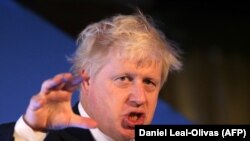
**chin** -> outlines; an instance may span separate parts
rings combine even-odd
[[[133,129],[124,129],[122,133],[122,135],[125,141],[126,140],[134,139],[135,135],[135,130]]]
[[[129,140],[134,139],[135,135],[135,130],[133,129],[128,129],[121,127],[115,129],[117,129],[114,134],[114,132],[108,132],[110,133],[109,136],[116,141],[131,141]]]

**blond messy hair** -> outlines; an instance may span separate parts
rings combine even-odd
[[[83,70],[87,72],[90,76],[94,76],[104,65],[108,61],[107,57],[110,51],[115,51],[127,60],[132,60],[138,62],[138,65],[140,65],[144,62],[148,62],[161,61],[163,65],[162,70],[162,85],[166,80],[168,71],[177,70],[181,68],[182,64],[179,59],[179,55],[177,51],[166,38],[164,34],[153,25],[152,19],[146,17],[140,12],[132,15],[117,15],[92,24],[86,27],[79,35],[77,42],[78,47],[76,51],[70,60],[73,64],[71,70],[74,75],[79,75]]]

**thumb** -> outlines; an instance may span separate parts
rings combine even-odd
[[[76,127],[86,129],[92,128],[96,128],[97,126],[97,122],[94,120],[90,118],[78,116],[79,115],[74,115],[68,126],[71,127]]]

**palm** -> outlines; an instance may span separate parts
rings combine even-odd
[[[37,130],[60,129],[65,128],[70,126],[74,126],[84,128],[91,128],[96,126],[96,124],[93,120],[88,118],[84,118],[74,114],[71,107],[71,100],[72,94],[79,82],[74,82],[72,76],[68,74],[67,75],[59,75],[51,79],[44,82],[40,93],[32,98],[29,106],[24,117],[26,121],[33,129]]]

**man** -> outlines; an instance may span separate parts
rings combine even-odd
[[[72,73],[61,73],[43,82],[40,92],[31,98],[30,103],[24,115],[19,118],[17,122],[4,124],[0,126],[0,141],[7,141],[11,140],[20,141],[26,140],[31,141],[78,141],[82,140],[113,141],[126,141],[133,140],[135,135],[134,131],[135,125],[150,124],[153,118],[160,90],[167,78],[169,71],[180,69],[181,63],[178,59],[178,53],[167,40],[163,33],[159,30],[141,13],[131,15],[117,15],[112,17],[90,25],[85,28],[78,37],[77,43],[78,47],[75,53],[70,59],[73,64],[72,69]],[[71,109],[71,95],[76,89],[80,90],[79,102]]]

